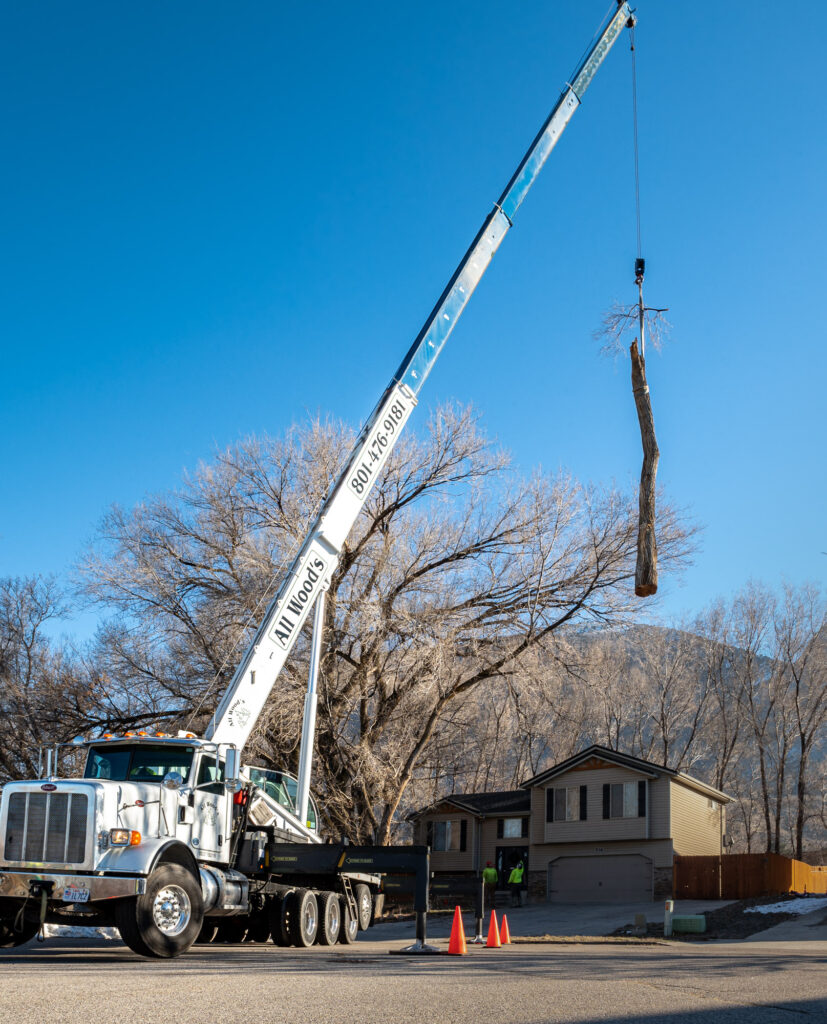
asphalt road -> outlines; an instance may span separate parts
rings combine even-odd
[[[804,942],[795,934],[786,941],[625,946],[588,944],[514,945],[497,951],[471,946],[468,957],[389,955],[405,943],[396,934],[402,925],[379,926],[353,946],[302,950],[252,945],[198,947],[177,961],[142,961],[118,943],[60,939],[0,954],[0,1023],[37,1024],[49,1020],[73,1024],[101,1020],[118,1024],[164,1024],[256,1021],[262,1024],[426,1024],[439,1021],[454,1024],[521,1024],[531,1022],[646,1022],[650,1024],[748,1024],[827,1021],[827,942],[815,937]]]

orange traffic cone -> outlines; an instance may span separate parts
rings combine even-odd
[[[510,932],[509,929],[506,915],[504,913],[500,933],[501,945],[511,944]]]
[[[453,955],[467,955],[467,948],[460,907],[457,904],[455,911],[449,943],[448,954]]]
[[[486,947],[497,948],[501,948],[501,942],[495,909],[492,909]]]

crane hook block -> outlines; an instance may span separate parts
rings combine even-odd
[[[635,261],[635,283],[639,285],[642,283],[645,271],[645,259],[639,256]]]

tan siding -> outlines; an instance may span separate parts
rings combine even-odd
[[[586,771],[580,770],[567,772],[550,781],[548,788],[587,785],[587,820],[545,823],[545,787],[537,787],[541,790],[543,830],[537,830],[537,838],[546,843],[563,842],[613,841],[646,839],[646,817],[603,819],[603,785],[615,783],[636,782],[647,777],[640,773],[624,767],[611,767]]]
[[[497,847],[528,847],[530,843],[530,836],[513,838],[497,838],[497,818],[485,818],[482,824],[481,849],[480,866],[484,867],[487,861],[495,862]],[[504,815],[504,817],[516,817],[519,815]]]
[[[530,842],[535,843],[543,842],[545,837],[545,797],[546,790],[542,787],[532,787],[531,792]]]
[[[529,852],[530,871],[546,871],[549,862],[561,856],[607,856],[621,854],[641,854],[651,859],[654,867],[671,868],[673,857],[671,840],[647,841],[631,841],[596,843],[568,843],[532,845]]]
[[[673,780],[670,780],[671,804],[671,824],[674,850],[677,855],[688,856],[719,855],[721,850],[722,805],[713,800],[714,809],[709,808],[709,798]]]
[[[669,804],[670,788],[670,781],[665,775],[658,778],[650,780],[648,792],[649,800],[648,804],[649,812],[649,838],[653,839],[670,838],[670,808]]]
[[[456,811],[454,812],[436,813],[425,816],[419,821],[421,844],[427,843],[427,822],[467,820],[467,847],[465,851],[431,851],[431,869],[440,872],[460,872],[471,871],[475,869],[476,820],[474,816]]]

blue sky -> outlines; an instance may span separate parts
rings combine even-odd
[[[95,3],[7,5],[0,66],[7,148],[1,167],[3,311],[2,492],[0,496],[0,574],[68,573],[106,507],[175,486],[184,471],[247,433],[276,432],[315,410],[358,422],[372,406],[549,109],[606,9],[601,0],[310,4],[189,2]],[[671,342],[648,364],[665,489],[704,525],[702,549],[682,585],[665,579],[665,613],[693,610],[755,576],[768,581],[826,579],[824,391],[825,169],[825,65],[811,47],[827,30],[824,4],[732,2],[706,7],[640,0],[637,36],[644,250],[649,303],[670,308]],[[632,302],[635,251],[629,55],[625,37],[611,53],[522,209],[420,397],[426,408],[451,397],[476,404],[488,429],[524,469],[565,467],[581,478],[635,484],[640,470],[640,443],[625,362],[600,359],[591,334],[612,301]]]

